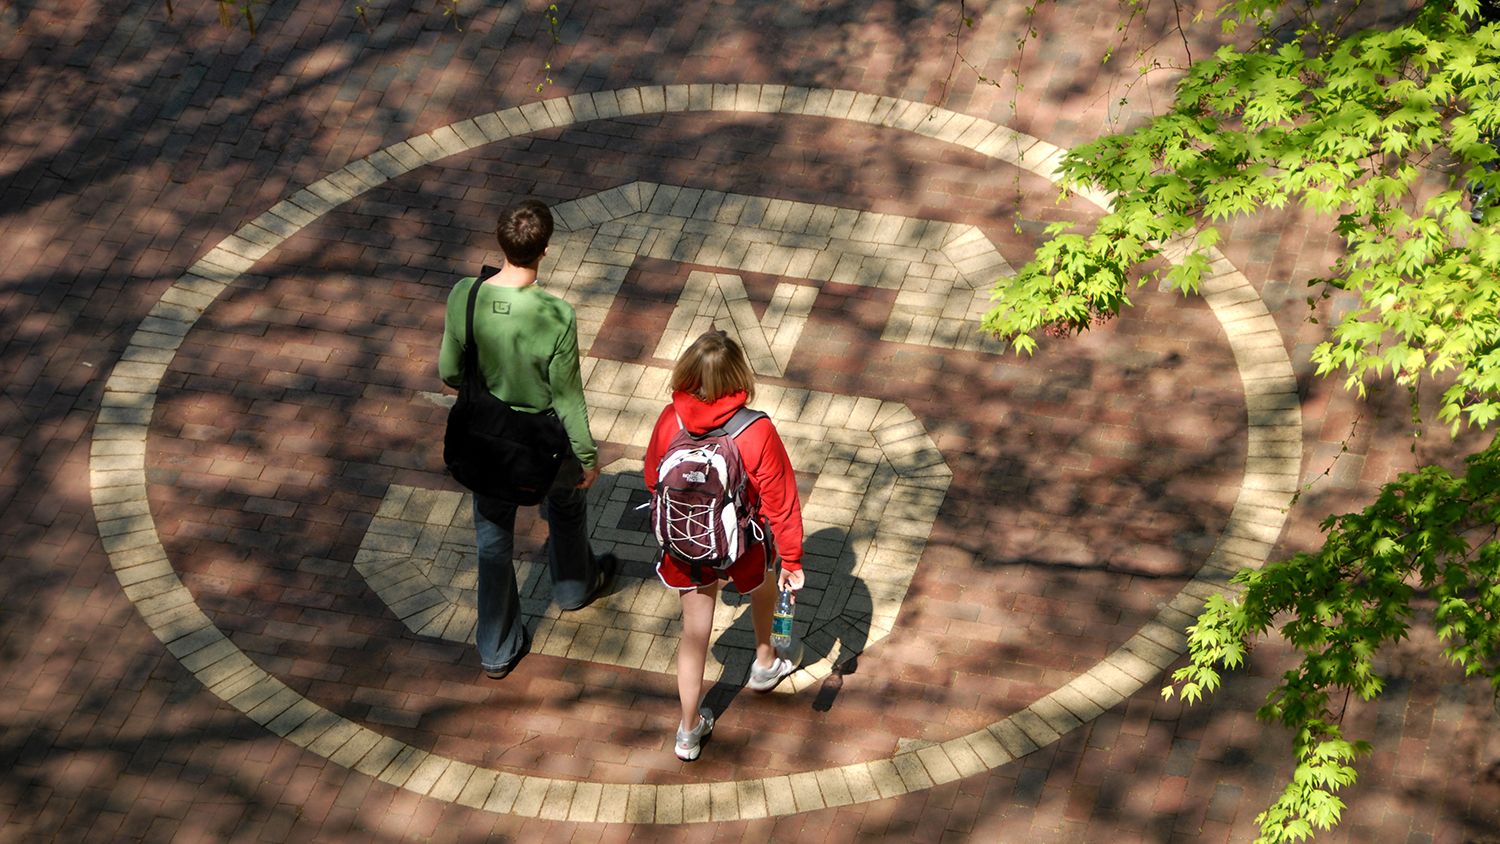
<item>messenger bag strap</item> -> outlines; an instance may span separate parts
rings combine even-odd
[[[476,277],[471,287],[467,301],[465,331],[465,341],[463,351],[463,364],[466,381],[478,375],[478,350],[474,335],[474,320],[479,288],[482,282],[480,278]]]
[[[484,278],[498,271],[486,264],[476,277],[469,293],[467,302],[463,357],[464,377],[466,386],[473,378],[473,386],[479,389],[488,389],[479,368],[478,355],[478,345],[474,330],[474,324],[478,293]]]

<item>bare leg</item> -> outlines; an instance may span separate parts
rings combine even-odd
[[[699,709],[702,703],[704,671],[718,588],[716,583],[692,591],[681,593],[683,612],[682,632],[677,658],[678,685],[682,716],[681,725],[688,730],[697,726]]]
[[[776,579],[768,574],[760,586],[750,592],[752,621],[756,640],[756,657],[755,662],[763,668],[770,667],[776,656],[775,650],[770,641],[772,623],[776,600],[779,596]]]

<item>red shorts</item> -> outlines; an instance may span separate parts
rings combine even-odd
[[[738,592],[745,595],[762,585],[767,576],[766,546],[758,541],[725,570],[716,570],[709,566],[701,566],[701,577],[706,580],[718,575],[721,580],[726,579],[732,582]],[[663,583],[670,588],[685,591],[695,589],[704,584],[695,584],[692,578],[692,564],[680,562],[663,553],[656,567],[657,574]]]

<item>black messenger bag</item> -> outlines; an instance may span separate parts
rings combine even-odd
[[[571,453],[570,442],[560,419],[551,410],[541,413],[529,413],[515,410],[488,391],[480,366],[474,332],[474,316],[478,292],[484,278],[495,272],[487,266],[473,283],[468,297],[463,362],[464,377],[456,401],[449,413],[444,440],[444,464],[454,479],[474,493],[519,505],[539,504],[553,484],[562,463]]]

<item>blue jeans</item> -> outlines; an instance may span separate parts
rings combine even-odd
[[[512,562],[516,505],[476,494],[473,498],[478,560],[478,622],[475,638],[484,670],[499,670],[511,665],[529,642],[522,615],[515,571]],[[556,481],[539,508],[549,527],[547,549],[554,598],[563,609],[578,609],[586,603],[599,574],[587,537],[587,492],[575,486],[582,477],[582,466],[573,458],[564,463]]]

